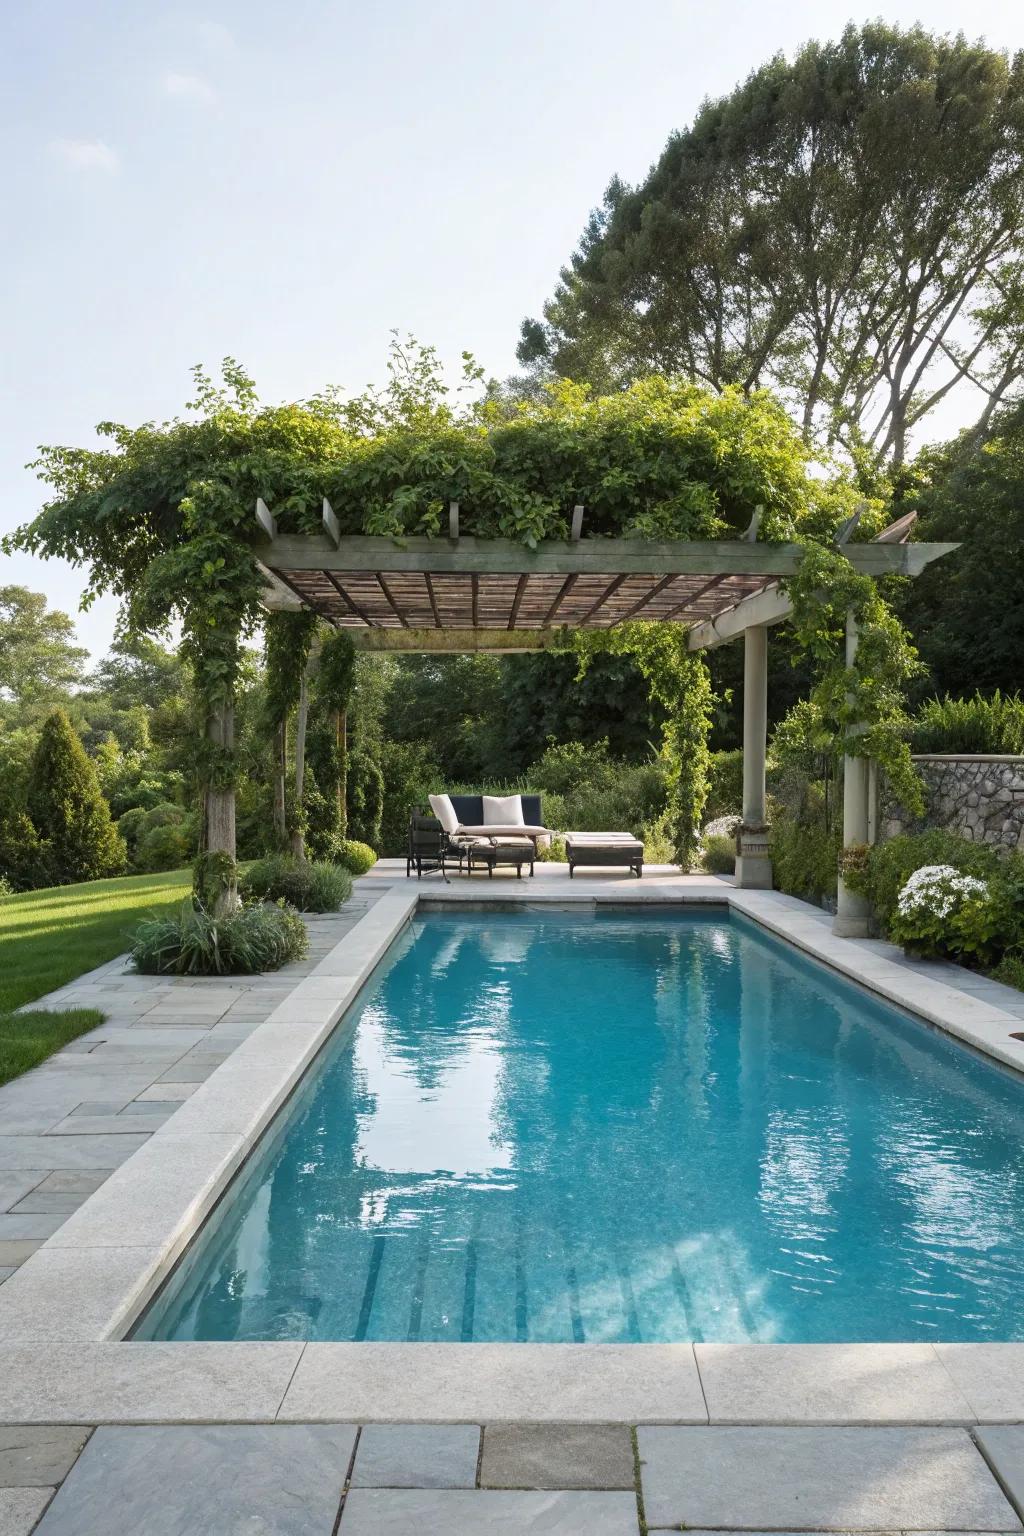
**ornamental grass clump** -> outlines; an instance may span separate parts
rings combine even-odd
[[[1002,912],[988,881],[963,872],[950,865],[927,865],[910,875],[900,892],[891,928],[892,936],[909,953],[925,957],[953,954],[981,958],[988,952],[1001,927]]]
[[[342,865],[324,861],[305,862],[288,855],[271,855],[252,864],[238,883],[243,900],[281,902],[300,911],[320,913],[336,911],[350,897],[352,890],[352,875]]]
[[[175,915],[150,918],[135,931],[131,956],[136,971],[147,974],[179,974],[198,975],[245,974],[276,970],[288,962],[303,958],[308,949],[308,934],[299,914],[282,906],[259,905],[240,908],[221,917],[215,917],[189,898]]]

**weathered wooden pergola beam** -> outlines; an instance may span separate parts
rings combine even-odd
[[[453,654],[471,652],[509,653],[535,652],[567,646],[566,631],[558,629],[511,630],[507,628],[467,629],[407,629],[375,626],[371,628],[348,627],[345,632],[352,636],[357,651],[392,654]]]
[[[261,542],[258,551],[261,563],[278,571],[470,573],[504,575],[536,574],[665,575],[749,575],[770,578],[794,574],[803,555],[803,546],[794,543],[762,544],[743,540],[675,542],[594,538],[563,542],[546,541],[532,551],[516,541],[498,539],[410,537],[399,543],[389,538],[361,535],[344,535],[337,546],[324,535],[277,535]],[[875,577],[891,574],[916,575],[933,560],[957,547],[953,544],[895,544],[875,542],[845,546],[844,552],[858,571]]]

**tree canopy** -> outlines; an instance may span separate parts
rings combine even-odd
[[[45,596],[18,585],[0,586],[0,696],[6,696],[19,705],[33,704],[59,694],[80,680],[88,652],[74,644],[75,628],[72,619],[62,611],[49,608]]]
[[[899,612],[914,632],[927,672],[928,689],[967,695],[977,688],[1015,693],[1024,679],[1024,407],[1022,403],[995,416],[990,434],[980,441],[973,432],[921,454],[917,466],[920,484],[914,495],[924,538],[961,541],[961,548],[909,585],[899,600]]]
[[[874,22],[847,28],[836,43],[808,42],[791,62],[777,55],[725,98],[706,103],[689,129],[673,135],[645,182],[633,188],[613,179],[540,321],[524,321],[519,359],[608,389],[653,370],[682,374],[713,389],[775,387],[811,439],[846,448],[868,470],[904,462],[912,429],[939,400],[964,380],[982,388],[991,407],[1018,389],[1024,346],[1024,286],[1019,253],[1024,205],[1024,53],[1012,58],[981,45]]]

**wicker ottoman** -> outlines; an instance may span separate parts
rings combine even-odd
[[[515,865],[518,879],[522,877],[523,864],[528,865],[531,878],[534,873],[536,850],[534,841],[528,837],[503,836],[499,838],[474,840],[468,850],[468,872],[471,876],[475,867],[486,867],[491,878],[497,864]]]
[[[644,845],[630,834],[621,832],[581,833],[573,832],[564,835],[569,865],[570,878],[572,878],[576,867],[610,867],[629,868],[638,878],[642,877],[643,867]]]

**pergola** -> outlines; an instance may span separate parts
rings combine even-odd
[[[606,629],[633,619],[685,625],[690,650],[711,649],[743,635],[745,648],[743,712],[743,802],[736,876],[739,886],[762,888],[771,886],[765,791],[768,627],[787,618],[793,610],[779,580],[796,573],[803,551],[801,545],[757,543],[759,512],[742,539],[710,542],[665,542],[583,536],[584,507],[574,508],[569,541],[546,541],[533,551],[514,541],[460,536],[458,503],[450,504],[448,537],[393,539],[342,533],[330,504],[324,500],[321,535],[281,535],[265,502],[257,502],[256,517],[264,539],[258,551],[268,609],[312,609],[333,626],[350,631],[360,650],[397,653],[516,652],[543,650],[564,643],[565,629]],[[928,564],[958,547],[951,543],[907,543],[915,514],[908,514],[869,543],[848,543],[856,517],[840,532],[839,542],[854,568],[873,577],[919,574]],[[864,757],[844,760],[844,845],[873,841],[871,766]],[[862,900],[841,883],[835,930],[850,937],[867,933],[867,913]],[[851,617],[847,627],[847,661],[854,656],[858,637]]]

